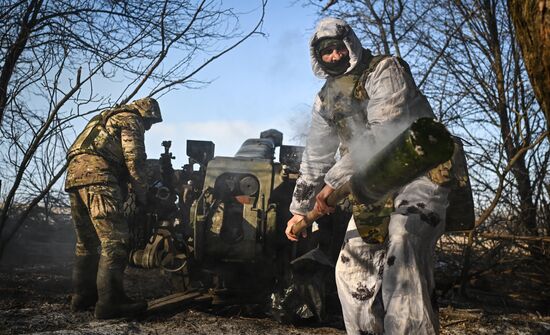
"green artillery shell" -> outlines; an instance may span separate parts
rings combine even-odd
[[[451,136],[444,125],[430,118],[422,118],[417,120],[367,162],[365,167],[354,173],[350,180],[352,193],[359,202],[366,204],[371,204],[381,199],[389,193],[405,185],[451,158],[454,148],[454,144]]]

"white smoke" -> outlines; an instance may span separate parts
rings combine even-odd
[[[378,125],[371,125],[370,129],[364,135],[353,140],[351,144],[351,148],[350,152],[352,153],[351,159],[353,160],[354,168],[356,171],[365,169],[375,155],[389,144],[395,139],[412,124],[415,120],[401,120],[398,122],[389,122]]]

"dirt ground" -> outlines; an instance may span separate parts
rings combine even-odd
[[[178,334],[345,334],[341,322],[335,321],[328,325],[282,325],[265,315],[251,314],[249,309],[243,307],[225,308],[223,312],[194,307],[146,317],[140,320],[121,320],[95,321],[91,312],[71,313],[69,309],[71,286],[70,278],[74,243],[74,236],[70,222],[65,214],[60,214],[48,220],[38,217],[21,230],[9,246],[0,264],[0,334]],[[459,294],[459,288],[456,282],[460,260],[454,252],[439,252],[437,271],[441,334],[550,334],[550,265],[548,259],[535,260],[517,255],[506,257],[489,268],[472,269],[477,273],[469,283],[466,293],[467,298]],[[125,283],[130,296],[148,299],[158,298],[173,292],[170,281],[157,270],[147,270],[128,268]]]

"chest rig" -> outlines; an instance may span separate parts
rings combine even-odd
[[[321,115],[329,125],[335,129],[340,141],[340,155],[348,154],[352,140],[360,138],[364,135],[368,127],[367,107],[369,98],[365,88],[365,83],[369,74],[373,72],[379,62],[391,56],[385,55],[374,56],[367,50],[363,50],[363,58],[351,72],[343,76],[334,78],[328,78],[319,95],[323,105]],[[359,233],[366,243],[384,243],[387,234],[390,216],[393,210],[393,195],[374,204],[366,205],[360,203],[350,194],[353,217]]]
[[[323,111],[321,115],[330,126],[336,129],[340,142],[340,154],[345,154],[349,152],[349,146],[353,138],[358,138],[364,133],[368,126],[368,118],[366,112],[369,97],[365,89],[365,83],[369,74],[373,72],[377,65],[383,60],[389,57],[388,55],[382,55],[374,56],[367,50],[363,50],[363,56],[361,60],[351,72],[343,76],[334,78],[330,76],[322,88],[319,94],[320,99],[323,105]]]

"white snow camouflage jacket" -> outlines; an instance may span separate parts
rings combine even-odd
[[[326,79],[326,83],[316,97],[313,106],[310,127],[300,169],[300,175],[294,191],[290,211],[294,214],[305,214],[314,207],[315,197],[325,183],[335,189],[342,185],[348,180],[358,165],[365,164],[370,157],[419,117],[433,117],[433,112],[427,100],[419,91],[410,74],[402,65],[396,57],[389,57],[381,61],[365,79],[364,88],[367,94],[367,99],[361,100],[350,98],[350,94],[345,95],[353,86],[349,82],[361,78],[353,71],[370,52],[363,48],[359,40],[349,25],[343,20],[332,18],[325,18],[320,21],[310,42],[310,53],[313,72],[317,77]],[[315,56],[314,46],[318,40],[329,37],[342,38],[350,53],[350,65],[343,75],[336,77],[330,76],[325,72]],[[335,160],[340,147],[341,159]]]

